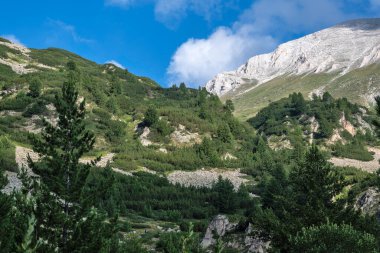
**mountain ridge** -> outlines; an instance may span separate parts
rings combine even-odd
[[[380,19],[361,19],[344,22],[336,25],[291,41],[281,44],[271,53],[254,56],[236,70],[221,73],[205,84],[207,90],[221,97],[227,97],[238,100],[241,95],[248,92],[252,92],[257,88],[277,78],[325,74],[332,75],[330,81],[343,76],[355,70],[364,68],[380,62]],[[323,83],[313,89],[319,88],[327,83]],[[270,100],[277,100],[282,97],[278,97]],[[237,92],[243,86],[247,87]]]

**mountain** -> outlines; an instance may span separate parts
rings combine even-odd
[[[138,76],[111,64],[98,64],[67,51],[55,48],[38,50],[25,47],[0,38],[0,168],[2,158],[6,159],[4,168],[10,172],[16,173],[19,167],[26,164],[27,153],[31,153],[29,135],[39,134],[43,128],[42,118],[54,124],[58,120],[54,105],[55,95],[60,93],[62,85],[66,80],[69,72],[68,63],[75,66],[75,76],[80,97],[86,101],[86,125],[96,136],[96,140],[94,150],[81,159],[85,162],[98,155],[104,156],[98,166],[103,167],[109,162],[118,174],[130,174],[141,170],[162,175],[174,174],[169,177],[170,182],[187,184],[187,178],[205,174],[205,180],[195,177],[194,184],[211,186],[225,170],[233,170],[229,175],[237,182],[236,187],[247,181],[238,171],[248,166],[252,162],[249,156],[255,138],[254,129],[248,125],[240,122],[232,115],[231,110],[222,103],[217,96],[210,94],[204,89],[200,90],[187,88],[183,85],[163,88],[151,79]],[[177,172],[193,170],[195,174],[182,174]],[[37,84],[41,88],[36,92],[32,92]],[[1,154],[3,140],[6,152]],[[152,116],[148,124],[146,118],[147,114]]]
[[[235,103],[238,117],[246,119],[258,112],[258,110],[271,102],[287,96],[293,92],[301,92],[309,98],[314,93],[319,95],[328,90],[335,97],[346,97],[352,101],[367,106],[372,104],[374,95],[379,94],[380,90],[379,66],[380,60],[380,19],[360,19],[346,22],[280,45],[274,52],[253,57],[235,71],[220,73],[206,84],[206,89],[224,99],[232,99]]]
[[[57,107],[83,101],[86,110],[83,123],[96,137],[94,148],[80,158],[79,163],[88,163],[99,156],[80,189],[80,194],[70,208],[89,215],[74,217],[69,240],[74,244],[73,249],[83,246],[78,252],[97,252],[101,244],[107,248],[103,252],[201,252],[207,251],[244,252],[268,252],[268,246],[275,251],[289,251],[289,240],[305,228],[328,221],[350,224],[360,232],[364,231],[374,238],[380,238],[377,223],[350,212],[345,202],[360,195],[357,207],[365,213],[377,215],[378,195],[375,170],[380,156],[372,123],[375,113],[344,99],[335,99],[328,93],[307,101],[300,92],[272,103],[247,122],[241,122],[233,115],[234,104],[222,102],[219,97],[202,89],[189,89],[183,84],[164,89],[151,79],[139,76],[111,64],[98,64],[62,49],[30,49],[0,38],[0,207],[0,246],[2,252],[27,252],[32,246],[34,252],[68,252],[60,249],[61,224],[56,217],[62,217],[62,199],[53,190],[63,187],[41,171],[28,169],[28,157],[38,164],[39,156],[33,149],[32,137],[41,138],[44,134],[44,119],[54,126],[66,117]],[[21,182],[16,173],[22,168],[39,179],[43,187],[20,191]],[[66,102],[60,99],[66,80],[74,80],[80,97],[75,102],[66,89]],[[355,73],[360,70],[362,77],[374,72],[372,65],[343,74],[349,83],[360,79]],[[65,145],[67,140],[59,136],[45,145],[60,155],[67,150],[56,148],[55,141]],[[301,77],[288,76],[301,83],[306,80],[321,81],[320,73]],[[46,160],[38,165],[58,174],[56,178],[63,179],[54,166],[48,168]],[[344,191],[333,190],[330,186],[343,180]],[[258,86],[254,91],[267,86],[269,94],[273,93],[270,81]],[[341,167],[332,167],[326,162],[332,160]],[[314,148],[309,149],[311,143],[318,145],[323,153]],[[298,187],[299,182],[306,182],[306,187]],[[305,205],[304,198],[314,201]],[[327,175],[340,174],[336,179]],[[344,207],[344,213],[334,213]],[[68,130],[65,124],[59,124],[63,129]],[[60,168],[65,161],[59,159]],[[316,223],[309,223],[318,216]],[[348,217],[341,222],[339,217]]]

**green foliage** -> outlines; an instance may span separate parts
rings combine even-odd
[[[23,113],[22,115],[25,117],[30,117],[34,115],[41,115],[46,112],[46,102],[42,100],[37,100],[36,102],[27,107],[27,108]]]
[[[217,137],[221,142],[226,143],[231,143],[233,138],[231,133],[230,126],[229,128],[228,124],[224,124],[220,125],[217,131]]]
[[[254,117],[248,120],[250,124],[261,132],[266,134],[267,136],[272,135],[290,135],[294,125],[300,125],[306,127],[309,122],[304,120],[306,116],[316,118],[319,124],[318,134],[314,138],[329,138],[332,134],[334,129],[340,127],[339,122],[343,112],[348,118],[348,116],[359,112],[359,105],[349,103],[346,98],[335,99],[329,94],[324,94],[322,99],[315,97],[314,100],[309,101],[305,101],[301,93],[293,93],[288,97],[272,103],[267,107],[263,109]]]
[[[172,253],[199,253],[204,252],[199,243],[199,239],[198,235],[194,234],[193,230],[193,226],[194,225],[190,224],[188,232],[184,233],[176,233],[172,232],[170,233],[166,233],[160,236],[160,240],[158,241],[156,249],[161,252]]]
[[[32,79],[29,85],[29,95],[35,98],[39,97],[41,94],[42,88],[42,84],[40,80],[35,78],[36,79]]]
[[[379,252],[375,237],[372,235],[361,231],[355,230],[352,226],[343,224],[339,225],[327,223],[319,226],[312,226],[308,228],[303,228],[296,236],[291,238],[291,252],[308,253],[320,253],[325,252],[344,253],[348,252],[357,253],[372,253]]]
[[[364,161],[371,161],[374,159],[372,153],[368,151],[368,150],[365,145],[361,142],[357,140],[354,140],[349,143],[344,145],[340,142],[337,142],[332,148],[334,157],[335,156],[349,158]]]
[[[195,149],[198,156],[204,163],[210,166],[216,165],[220,163],[219,161],[220,161],[216,148],[212,141],[208,138],[204,138],[201,144],[195,146]]]
[[[341,179],[334,172],[319,150],[315,146],[310,149],[302,163],[298,164],[293,170],[288,177],[284,170],[280,167],[274,171],[273,176],[265,185],[263,193],[263,209],[257,211],[254,220],[255,223],[261,230],[266,232],[271,239],[274,247],[283,250],[290,250],[289,237],[296,234],[302,227],[306,227],[323,223],[328,219],[332,220],[337,218],[340,212],[343,208],[339,202],[334,202],[333,197],[337,195],[342,189]]]
[[[229,100],[226,100],[225,105],[226,111],[227,109],[230,113],[234,112],[235,108],[233,103],[232,100],[228,99]]]
[[[92,149],[95,140],[93,134],[85,129],[84,121],[85,113],[83,100],[78,106],[78,94],[74,82],[76,78],[69,73],[69,81],[62,86],[62,94],[56,97],[55,105],[59,119],[56,127],[45,121],[44,133],[41,138],[33,137],[33,149],[41,155],[41,161],[33,162],[29,157],[29,165],[40,177],[41,185],[37,188],[38,184],[34,182],[33,186],[34,190],[33,195],[35,199],[38,224],[35,234],[37,239],[45,243],[39,247],[42,252],[51,251],[56,249],[60,252],[91,252],[108,249],[104,252],[112,252],[111,248],[118,248],[118,238],[113,239],[115,224],[107,224],[103,221],[107,218],[93,209],[88,212],[80,207],[81,196],[91,165],[79,164],[79,160],[84,154]]]
[[[219,175],[218,181],[214,184],[213,188],[216,192],[215,200],[213,201],[218,209],[220,213],[234,213],[238,207],[239,205],[238,195],[234,191],[234,187],[232,183],[228,179],[224,179],[220,176]]]
[[[11,171],[16,172],[17,170],[17,165],[15,161],[15,147],[6,136],[0,136],[0,172],[3,170]]]
[[[8,110],[23,111],[33,100],[33,99],[22,92],[19,93],[15,96],[17,97],[8,97],[0,101],[0,110]]]
[[[154,108],[150,107],[145,113],[144,118],[144,124],[149,127],[155,124],[159,121],[159,116],[157,110]]]
[[[156,219],[171,221],[178,221],[189,218],[200,219],[208,219],[220,211],[233,212],[241,208],[245,208],[250,201],[249,196],[238,192],[234,192],[230,182],[225,180],[220,181],[211,189],[204,188],[186,187],[170,184],[167,179],[146,173],[135,173],[133,177],[104,172],[103,170],[95,170],[90,175],[87,181],[85,190],[82,196],[92,196],[86,200],[87,206],[94,206],[100,209],[105,210],[112,215],[117,213],[124,215],[131,211]]]

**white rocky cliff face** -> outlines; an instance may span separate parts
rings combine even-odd
[[[344,74],[356,69],[380,62],[380,19],[365,19],[346,22],[280,45],[274,52],[252,57],[243,65],[234,71],[220,73],[206,84],[206,89],[211,92],[219,96],[222,96],[230,91],[235,90],[243,84],[253,82],[259,85],[278,77],[285,75],[301,75],[311,73],[329,73],[336,72],[340,74]]]

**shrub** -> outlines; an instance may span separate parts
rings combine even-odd
[[[349,252],[356,253],[372,253],[379,252],[376,244],[376,240],[373,235],[363,232],[355,230],[352,226],[343,224],[344,225],[339,225],[327,223],[320,226],[313,226],[308,228],[304,228],[295,237],[291,238],[292,252],[313,253],[325,252],[344,253]]]
[[[40,80],[35,78],[36,79],[32,79],[31,83],[30,81],[29,90],[29,95],[35,98],[40,96],[41,95],[42,85],[41,81]]]
[[[0,165],[1,169],[2,169],[10,171],[17,172],[17,165],[15,161],[15,149],[14,145],[10,142],[6,136],[1,136],[0,139]]]
[[[155,109],[151,107],[145,112],[144,117],[144,124],[148,127],[152,126],[153,125],[159,121],[159,117],[156,109]]]

